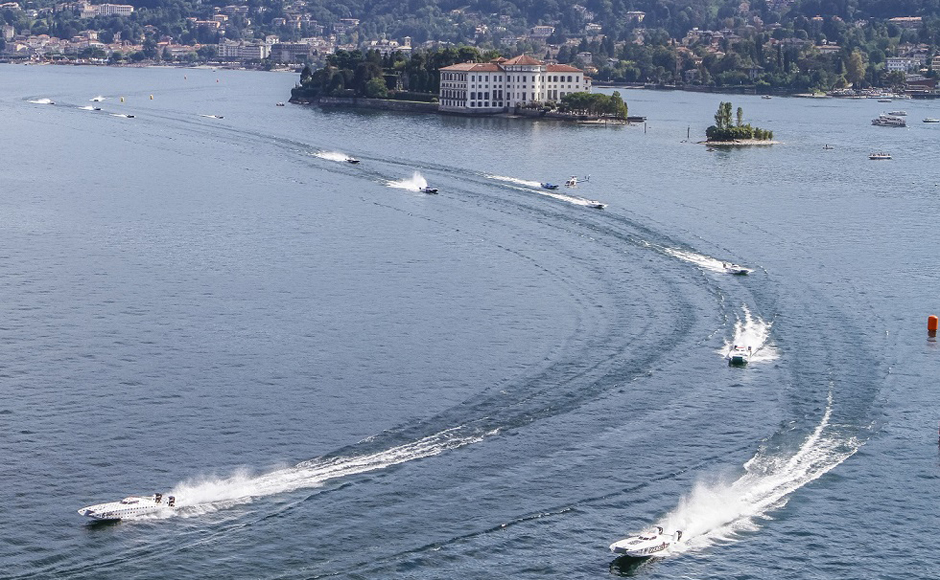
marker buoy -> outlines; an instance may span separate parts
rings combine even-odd
[[[940,323],[940,319],[935,315],[931,315],[928,317],[927,328],[929,332],[937,333],[938,328],[938,323]]]
[[[152,94],[150,96],[150,100],[153,100],[154,98]]]
[[[121,97],[120,98],[120,102],[122,102],[122,104],[125,100],[123,96]]]

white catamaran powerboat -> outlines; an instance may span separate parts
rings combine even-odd
[[[427,194],[436,194],[438,193],[438,189],[433,187],[427,186],[420,188],[420,191]]]
[[[730,274],[737,275],[745,275],[749,274],[752,270],[734,263],[730,263],[724,262],[723,265],[725,272]]]
[[[671,534],[666,534],[661,526],[656,527],[641,533],[635,536],[631,536],[611,544],[609,548],[614,553],[635,558],[645,558],[660,555],[673,544],[679,542],[682,536],[681,530]]]
[[[131,496],[118,501],[88,506],[77,510],[79,514],[99,521],[112,521],[135,518],[175,509],[176,507],[175,496],[164,497],[162,493],[157,493],[152,496]]]
[[[743,366],[748,363],[753,350],[750,346],[746,347],[739,345],[734,345],[727,355],[729,365],[736,366]]]

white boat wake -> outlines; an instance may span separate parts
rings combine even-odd
[[[535,188],[541,188],[541,183],[537,181],[526,180],[507,176],[484,174],[487,178],[523,186]]]
[[[791,494],[830,471],[855,453],[861,445],[857,438],[840,436],[829,423],[832,409],[832,395],[830,391],[825,412],[820,423],[793,454],[788,456],[773,452],[763,447],[744,466],[745,474],[731,483],[698,483],[660,525],[669,530],[683,530],[682,541],[670,547],[669,555],[702,550],[716,544],[736,541],[739,532],[753,532],[760,529],[759,520],[772,520],[770,513],[785,506]]]
[[[536,193],[562,201],[576,205],[588,207],[597,207],[601,208],[606,207],[605,203],[576,196],[559,193],[543,188],[541,182],[521,179],[507,176],[484,174],[487,178],[521,186],[516,189],[529,192],[534,189]]]
[[[48,98],[41,98],[39,99],[31,100],[27,101],[34,104],[44,104],[53,105],[55,104],[53,100]]]
[[[420,173],[416,171],[411,178],[408,178],[400,180],[387,182],[387,186],[395,188],[404,189],[417,192],[428,186],[428,182]]]
[[[91,102],[101,102],[105,100],[107,98],[106,97],[99,95],[100,96],[96,96],[90,99]]]
[[[705,270],[722,273],[726,272],[726,262],[688,250],[683,250],[664,246],[663,251],[667,254],[687,262],[697,265]]]
[[[343,153],[335,151],[320,151],[312,153],[313,156],[326,160],[338,162],[346,162],[350,157]]]
[[[722,349],[716,352],[723,357],[727,356],[733,346],[740,346],[746,348],[751,347],[750,363],[771,361],[779,359],[779,351],[769,342],[772,323],[752,315],[746,305],[742,306],[743,318],[739,316],[735,323],[734,334],[732,340],[726,340]]]
[[[452,428],[419,440],[374,453],[359,456],[318,458],[302,462],[294,466],[259,475],[253,475],[244,470],[227,477],[208,477],[186,481],[179,484],[168,494],[176,497],[176,510],[162,512],[145,517],[149,519],[161,519],[169,517],[193,517],[242,504],[251,503],[254,499],[293,491],[298,489],[321,487],[331,480],[374,471],[411,461],[428,457],[481,441],[485,437],[496,433],[461,434],[462,428]]]

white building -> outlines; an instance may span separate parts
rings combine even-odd
[[[448,112],[469,113],[496,113],[506,111],[520,105],[550,101],[558,101],[567,94],[590,91],[590,80],[583,71],[568,65],[546,64],[525,54],[508,60],[499,58],[487,63],[461,63],[440,69],[441,79],[439,101],[439,110]]]
[[[905,57],[888,57],[886,60],[886,69],[889,71],[899,71],[906,72],[918,68],[923,64],[923,60],[921,59]]]

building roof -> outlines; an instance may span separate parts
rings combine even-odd
[[[457,72],[500,72],[503,70],[497,63],[478,63],[469,62],[465,63],[460,63],[439,69],[442,71]]]
[[[503,63],[505,65],[520,65],[539,66],[543,64],[542,62],[527,55],[524,54],[508,60]]]
[[[548,64],[546,67],[546,72],[572,72],[579,73],[583,71],[575,67],[569,65],[559,64]]]

